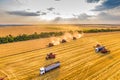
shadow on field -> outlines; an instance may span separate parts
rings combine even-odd
[[[51,71],[46,73],[47,74],[41,75],[40,74],[39,80],[57,80],[60,74],[60,69],[58,68],[56,69]]]
[[[111,59],[113,59],[113,56],[110,52],[105,54],[101,53],[96,53],[99,55],[101,56],[99,57],[105,57]]]

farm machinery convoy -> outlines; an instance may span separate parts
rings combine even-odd
[[[48,72],[56,68],[60,67],[60,62],[58,61],[56,62],[55,62],[46,66],[40,68],[40,73],[41,75],[46,73],[47,72]],[[56,54],[53,54],[52,52],[48,54],[47,54],[45,58],[47,60],[51,59],[55,59],[56,58]],[[66,43],[68,41],[65,39],[63,39],[59,42],[62,43]],[[54,43],[50,43],[49,42],[48,47],[53,47],[54,45]],[[78,38],[74,37],[73,36],[73,40],[76,40]]]
[[[41,75],[46,73],[47,72],[48,72],[59,67],[60,67],[60,62],[58,61],[56,62],[55,62],[46,66],[40,68],[40,73]],[[106,49],[106,47],[99,44],[95,44],[97,45],[95,46],[94,47],[96,53],[101,53],[105,54],[110,53],[110,50]],[[46,55],[45,59],[47,60],[51,59],[55,59],[56,58],[56,54],[50,53]],[[68,42],[64,39],[62,39],[61,43],[65,43]],[[49,47],[51,47],[55,45],[51,43],[50,44],[49,42]],[[78,38],[74,37],[73,36],[73,40],[76,40]]]
[[[49,47],[52,47],[56,45],[56,44],[53,43],[53,42],[50,42],[50,44],[49,42],[47,46]],[[65,39],[62,39],[62,40],[58,42],[58,41],[56,42],[60,43],[64,43],[69,42]],[[72,40],[77,40],[77,37],[74,37],[73,35]]]
[[[60,62],[58,61],[56,62],[55,62],[46,66],[40,68],[40,73],[41,75],[46,73],[47,72],[48,72],[56,68],[60,67]],[[46,55],[45,59],[47,60],[51,59],[55,59],[56,58],[56,54],[50,53]],[[56,45],[55,44],[51,42],[51,43],[48,44],[48,47],[52,47]],[[66,39],[62,39],[60,42],[61,43],[66,43],[68,41]],[[73,40],[76,40],[78,38],[74,37],[73,36]]]
[[[51,42],[48,44],[48,47],[52,47],[56,45],[55,43]],[[66,39],[62,39],[62,40],[57,43],[65,43],[68,41]],[[58,45],[59,44],[57,44],[57,45]]]
[[[40,73],[41,75],[45,74],[45,73],[57,68],[60,67],[60,61],[55,62],[53,63],[40,68]],[[106,47],[99,44],[96,44],[94,47],[96,53],[99,53],[106,54],[110,52],[110,50],[106,49]],[[55,59],[56,58],[56,54],[55,54],[51,52],[52,53],[47,54],[45,58],[46,60]],[[68,41],[66,39],[62,39],[59,43],[65,43]],[[54,43],[50,43],[49,42],[48,47],[52,47],[56,45]],[[73,40],[77,40],[77,37],[73,36],[72,39]]]

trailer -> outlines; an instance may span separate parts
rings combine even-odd
[[[60,62],[58,61],[56,62],[55,62],[51,64],[40,68],[40,73],[41,75],[45,74],[45,73],[57,68],[60,67]]]

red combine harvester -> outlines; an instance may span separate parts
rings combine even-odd
[[[109,53],[110,51],[105,48],[106,47],[99,44],[98,43],[95,47],[94,45],[95,51],[96,53],[100,52],[106,54],[104,53]]]
[[[47,53],[46,60],[50,59],[54,59],[55,58],[55,54],[51,53],[49,53],[48,55]]]
[[[66,43],[67,42],[66,39],[62,39],[61,43]]]
[[[49,47],[55,46],[54,45],[53,43],[49,43],[48,46]]]
[[[73,37],[73,40],[77,40],[77,38],[75,37]]]
[[[4,80],[4,78],[0,78],[0,80]]]

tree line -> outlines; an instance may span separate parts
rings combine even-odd
[[[34,33],[29,35],[27,34],[23,34],[16,36],[12,36],[11,34],[7,36],[3,37],[0,37],[0,44],[8,43],[22,41],[30,40],[42,38],[46,38],[54,36],[61,36],[66,32],[43,32],[39,34],[36,32]],[[109,29],[93,29],[87,30],[81,31],[83,30],[76,30],[80,33],[83,33],[81,32],[86,33],[92,33],[103,32],[107,32],[120,31],[120,29],[111,29],[107,28]],[[71,33],[75,33],[73,31],[69,31]]]
[[[63,32],[43,32],[39,34],[36,32],[33,34],[29,34],[31,35],[25,34],[24,34],[16,36],[9,35],[4,37],[0,37],[0,44],[8,43],[22,41],[31,40],[41,38],[47,38],[53,36],[59,36],[63,35]]]
[[[112,29],[109,28],[105,29],[95,29],[83,30],[85,31],[78,30],[79,33],[83,32],[84,33],[91,33],[104,32],[109,32],[120,31],[120,29]]]

